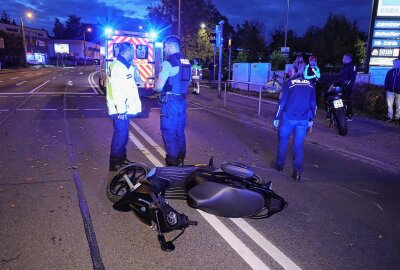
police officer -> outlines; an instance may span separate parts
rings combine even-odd
[[[356,79],[356,73],[357,75],[356,66],[352,63],[353,58],[351,54],[344,54],[343,59],[342,57],[343,64],[344,64],[342,68],[336,76],[337,80],[343,84],[344,86],[343,96],[347,106],[347,113],[348,121],[352,121],[353,112],[351,94],[352,96],[352,93],[353,85]]]
[[[200,81],[202,78],[202,69],[201,65],[199,65],[198,61],[195,57],[193,60],[192,71],[192,75],[193,91],[192,93],[195,94],[199,95],[200,93]]]
[[[184,130],[186,123],[186,94],[190,85],[191,75],[191,65],[189,60],[180,53],[180,39],[176,36],[167,36],[164,41],[164,52],[167,59],[163,62],[161,71],[157,80],[155,87],[155,91],[160,92],[159,96],[161,104],[160,125],[162,136],[166,151],[165,161],[167,166],[174,166],[183,165],[186,153],[186,143]]]
[[[119,45],[119,53],[114,61],[109,66],[107,77],[107,101],[108,111],[113,121],[114,131],[112,139],[109,166],[109,171],[115,171],[127,164],[131,163],[131,161],[127,159],[126,146],[128,141],[129,125],[129,118],[140,113],[141,111],[141,102],[139,97],[138,90],[134,76],[134,69],[132,65],[133,55],[133,46],[128,42],[124,42]]]
[[[279,137],[278,152],[275,160],[270,164],[278,171],[282,171],[285,164],[286,155],[289,139],[291,134],[294,133],[293,140],[293,172],[292,176],[295,181],[300,181],[302,171],[303,173],[304,153],[303,145],[308,127],[311,129],[316,110],[316,104],[315,85],[308,80],[304,79],[305,62],[298,62],[293,65],[293,73],[291,78],[285,84],[282,89],[282,96],[278,103],[278,107],[273,124],[275,127],[279,127]]]

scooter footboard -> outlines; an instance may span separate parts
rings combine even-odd
[[[263,195],[257,192],[239,186],[229,185],[224,183],[205,181],[198,184],[189,190],[187,194],[187,204],[191,207],[205,211],[205,212],[219,216],[235,218],[242,217],[248,217],[257,214],[264,208],[265,202]]]

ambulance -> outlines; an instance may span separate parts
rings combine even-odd
[[[106,81],[109,64],[118,56],[118,44],[124,42],[130,42],[134,48],[134,55],[133,64],[136,68],[141,80],[137,82],[140,96],[147,96],[152,94],[154,89],[156,76],[160,71],[163,58],[163,47],[161,42],[156,42],[154,38],[150,37],[149,33],[115,30],[112,34],[106,35],[104,43],[104,55],[101,60],[100,67],[99,85],[102,90],[106,90],[107,81]]]

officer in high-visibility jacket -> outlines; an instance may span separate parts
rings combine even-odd
[[[127,158],[126,147],[128,141],[129,125],[129,119],[137,114],[141,113],[141,102],[139,97],[138,90],[134,76],[134,69],[132,65],[133,55],[133,48],[132,44],[128,42],[119,44],[119,53],[114,61],[109,66],[107,77],[107,104],[109,114],[113,120],[114,131],[112,139],[111,148],[109,167],[110,171],[115,171],[127,164],[132,162]]]
[[[192,93],[195,94],[199,95],[200,93],[200,81],[202,78],[202,69],[201,65],[199,65],[197,58],[193,59],[192,72],[192,79],[193,89]]]
[[[164,41],[164,52],[167,59],[162,63],[162,69],[158,77],[155,87],[155,91],[159,92],[159,96],[161,104],[160,125],[162,136],[166,151],[165,161],[167,166],[174,166],[183,165],[186,154],[186,142],[184,130],[186,123],[186,95],[190,84],[191,76],[191,65],[189,60],[180,53],[180,39],[176,36],[167,36]]]

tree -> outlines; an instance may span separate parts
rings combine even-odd
[[[70,39],[76,38],[81,36],[82,30],[81,21],[80,23],[81,17],[77,17],[76,15],[70,15],[67,17],[69,17],[65,24],[66,24],[65,29],[65,38],[72,38]]]
[[[280,50],[277,50],[273,51],[270,57],[270,61],[272,68],[272,70],[284,70],[287,63],[287,59],[286,56],[281,53]]]
[[[53,32],[55,36],[55,38],[60,39],[64,38],[65,36],[65,28],[63,24],[58,18],[55,18],[55,24],[54,22]]]
[[[182,51],[190,59],[210,56],[210,46],[206,45],[210,42],[204,34],[209,33],[220,20],[224,20],[224,38],[233,33],[233,29],[228,22],[227,18],[221,14],[211,2],[211,0],[188,0],[186,1],[181,1],[181,43]],[[176,0],[161,0],[161,3],[157,5],[151,5],[147,7],[148,13],[147,18],[151,23],[153,25],[158,25],[162,30],[161,36],[166,36],[172,34],[178,35],[178,6]],[[199,32],[201,23],[204,23],[207,27],[206,32],[204,33]],[[198,51],[203,49],[206,51]]]
[[[239,60],[247,62],[260,62],[266,60],[266,43],[263,33],[264,26],[261,22],[256,20],[252,21],[246,20],[242,25],[238,25],[235,32],[233,36],[233,40],[236,47],[241,49],[238,54],[238,59],[234,60],[239,62]]]
[[[11,24],[11,19],[7,12],[3,10],[3,13],[0,19],[1,24],[2,23]]]

